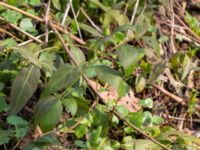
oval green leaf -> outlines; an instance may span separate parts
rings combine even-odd
[[[18,75],[16,77],[12,85],[11,90],[10,106],[10,110],[11,110],[10,114],[14,115],[18,113],[26,104],[27,102],[31,97],[37,88],[38,82],[40,78],[40,71],[38,67],[32,65],[27,68],[22,68]]]
[[[117,48],[117,53],[119,60],[119,62],[122,66],[124,70],[124,72],[126,76],[130,75],[135,69],[138,65],[138,63],[144,56],[144,50],[142,49],[137,49],[134,47],[130,45],[126,45],[128,44],[124,45],[123,45]]]
[[[63,64],[65,65],[61,65],[61,66],[52,76],[49,81],[47,86],[42,94],[42,98],[43,97],[47,96],[64,88],[72,86],[80,77],[80,73],[79,69],[69,64]]]
[[[36,108],[34,116],[34,125],[39,124],[43,132],[46,132],[52,130],[57,123],[58,123],[60,118],[62,114],[62,103],[57,98],[52,96],[48,96],[48,97],[41,99],[39,101],[36,106]]]

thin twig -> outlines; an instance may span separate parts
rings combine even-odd
[[[172,15],[171,16],[172,27],[171,28],[171,35],[170,42],[173,54],[174,53],[176,53],[176,49],[174,43],[174,13],[173,4],[173,0],[170,0],[170,6]]]
[[[140,0],[136,0],[135,6],[133,11],[131,19],[131,24],[130,22],[131,26],[134,22],[134,21],[136,14],[137,10]]]
[[[48,17],[49,19],[49,14],[50,10],[51,0],[49,0],[46,7],[47,7],[45,15],[45,27],[46,25],[45,34],[45,43],[48,43],[49,33],[48,20],[49,20]]]
[[[69,12],[70,8],[70,4],[72,1],[73,0],[69,0],[66,6],[65,12],[63,18],[61,25],[63,26],[65,22]]]
[[[34,37],[34,36],[23,30],[14,24],[10,23],[9,24],[10,26],[17,30],[21,32],[30,38],[41,44],[43,44],[43,40],[42,42],[41,40]],[[6,21],[5,20],[5,19],[1,17],[0,16],[0,20]]]
[[[1,28],[0,27],[0,32],[6,33],[7,34],[12,37],[16,39],[16,41],[18,41],[22,42],[23,41],[11,33]]]
[[[162,92],[176,101],[180,103],[184,106],[186,105],[186,102],[184,101],[185,100],[171,93],[165,89],[156,84],[152,84],[153,86],[154,87],[161,91]]]
[[[50,21],[49,23],[50,25],[53,30],[58,37],[61,42],[61,43],[69,56],[69,57],[75,65],[78,65],[77,61],[76,61],[70,51],[70,50],[65,43],[65,42],[61,35],[56,28]]]
[[[120,120],[124,121],[127,125],[143,135],[147,138],[161,147],[166,150],[170,150],[171,149],[167,147],[149,135],[140,129],[135,126],[131,123],[118,113],[118,111],[114,109],[114,115],[116,115]],[[66,45],[64,40],[60,34],[54,26],[50,23],[50,25],[61,42],[67,53],[69,57],[75,65],[79,65],[78,64],[72,55],[69,49]],[[83,75],[82,73],[84,79],[88,85],[93,91],[102,101],[105,105],[105,100],[102,96],[97,90],[94,86],[89,78],[83,73]]]
[[[104,33],[102,31],[92,20],[84,10],[85,9],[81,8],[80,9],[83,14],[94,28],[101,33]]]
[[[78,23],[76,15],[74,9],[72,2],[70,2],[71,9],[73,14],[76,25],[78,30],[79,36],[82,40],[83,39],[82,36],[79,24]]]
[[[24,42],[18,44],[18,46],[22,46],[32,42],[33,41],[35,40],[31,39],[29,40],[28,40]],[[34,38],[38,39],[46,35],[44,34],[46,33],[42,34]],[[49,33],[52,33],[54,31],[49,31]]]
[[[184,121],[190,121],[190,120],[183,118],[178,117],[168,116],[169,119],[179,120]],[[193,123],[194,122],[200,123],[200,119],[193,119]]]

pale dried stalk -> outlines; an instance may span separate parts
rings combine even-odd
[[[135,6],[133,11],[131,19],[131,23],[130,24],[132,25],[134,21],[136,14],[137,10],[140,0],[136,0]]]
[[[94,28],[101,33],[103,33],[103,32],[92,20],[84,10],[85,9],[80,8],[80,9],[83,14]]]
[[[45,43],[48,43],[49,33],[48,20],[50,10],[51,0],[49,0],[47,4],[47,7],[45,17],[45,27],[46,25],[45,34]]]
[[[63,18],[61,25],[63,26],[65,22],[69,12],[70,8],[70,4],[72,1],[73,0],[69,0],[66,6],[65,12]]]

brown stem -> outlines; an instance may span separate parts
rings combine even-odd
[[[156,84],[152,84],[152,86],[156,88],[162,92],[176,101],[180,103],[184,106],[186,105],[186,102],[184,101],[185,100],[171,93],[165,89]]]

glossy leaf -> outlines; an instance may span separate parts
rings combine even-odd
[[[73,66],[69,64],[65,64],[61,65],[59,69],[53,74],[49,81],[47,86],[42,94],[43,98],[45,96],[47,96],[64,88],[70,87],[71,86],[76,82],[77,82],[80,77],[80,73],[78,69]]]
[[[129,45],[125,44],[127,45],[123,45],[117,48],[117,54],[119,59],[119,63],[121,64],[124,70],[126,76],[130,75],[135,69],[138,65],[138,63],[144,56],[144,50],[142,49],[137,49],[134,47],[130,45]]]
[[[36,106],[34,117],[34,125],[39,124],[44,133],[45,132],[46,132],[53,129],[56,124],[58,123],[60,118],[62,114],[62,105],[61,101],[57,99],[58,98],[51,96],[49,96],[41,99],[40,99]]]
[[[106,66],[96,66],[95,68],[97,76],[100,80],[109,84],[114,88],[116,89],[120,97],[124,96],[128,91],[129,87],[126,82],[124,82],[122,78],[117,74],[120,74],[116,71]]]
[[[40,79],[40,72],[39,68],[32,65],[27,68],[22,68],[18,75],[16,77],[12,84],[11,90],[10,107],[11,111],[10,114],[14,115],[18,113],[26,104],[27,102],[31,97],[35,91],[37,87],[39,79]]]

